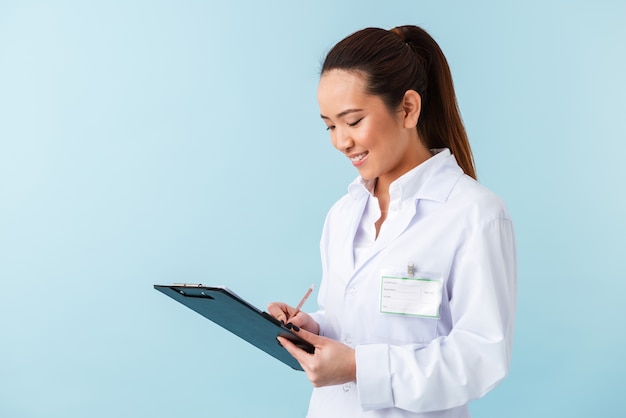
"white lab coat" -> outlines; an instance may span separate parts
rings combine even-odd
[[[314,389],[307,417],[469,417],[467,403],[484,395],[506,376],[510,363],[516,302],[517,265],[513,226],[505,206],[497,196],[463,173],[448,149],[444,149],[391,184],[388,216],[371,248],[359,249],[356,265],[353,244],[358,230],[368,201],[375,200],[359,177],[350,185],[349,192],[332,207],[326,219],[321,241],[321,251],[323,275],[318,298],[319,310],[311,315],[320,324],[320,334],[342,342],[356,349],[357,382]],[[380,313],[382,271],[394,271],[405,275],[411,262],[417,275],[438,278],[442,281],[442,298],[439,309],[439,319]]]

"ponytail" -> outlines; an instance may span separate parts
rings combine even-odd
[[[417,127],[421,139],[428,148],[449,148],[464,172],[473,178],[477,178],[471,149],[458,107],[451,74],[446,58],[437,43],[426,31],[416,26],[399,26],[389,31],[377,28],[367,28],[353,34],[341,41],[328,53],[322,67],[322,74],[332,69],[355,70],[363,73],[367,78],[369,94],[380,96],[390,110],[396,110],[407,90],[414,90],[420,94],[422,101],[422,107]]]

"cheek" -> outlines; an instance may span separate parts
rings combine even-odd
[[[378,132],[370,126],[365,126],[356,136],[356,140],[363,146],[371,150],[373,150],[381,147],[382,143],[384,140],[384,132]]]
[[[387,121],[382,121],[375,126],[373,126],[364,133],[370,148],[375,148],[381,152],[394,154],[393,149],[397,150],[398,146],[400,145],[398,140],[401,133],[399,131],[396,125]]]

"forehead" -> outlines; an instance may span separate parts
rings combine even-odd
[[[372,97],[366,94],[366,83],[365,76],[361,73],[354,71],[350,71],[334,69],[324,73],[321,77],[318,87],[318,100],[321,107],[341,107],[347,105],[356,105],[357,102],[361,102]]]

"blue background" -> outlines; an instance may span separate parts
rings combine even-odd
[[[290,369],[156,291],[151,285],[179,281],[226,284],[259,308],[276,299],[296,304],[311,282],[319,283],[318,241],[325,213],[357,172],[332,148],[317,108],[316,91],[320,61],[334,42],[365,26],[421,25],[436,38],[449,59],[464,120],[472,142],[480,181],[505,198],[515,222],[519,251],[519,300],[514,357],[510,376],[490,394],[470,406],[476,417],[622,416],[626,343],[624,320],[626,207],[623,161],[625,152],[626,70],[626,7],[624,1],[361,1],[136,1],[0,1],[0,417],[102,417],[121,416],[184,417],[304,416],[311,388],[304,374]],[[315,309],[314,297],[303,309]]]

